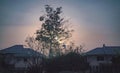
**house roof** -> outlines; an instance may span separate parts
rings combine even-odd
[[[12,55],[19,57],[17,56],[22,57],[32,57],[30,56],[34,57],[32,56],[36,57],[40,57],[39,56],[43,57],[43,55],[38,52],[33,50],[34,49],[28,48],[24,48],[23,45],[14,45],[14,46],[4,49],[0,50],[0,53],[3,54],[14,54]]]
[[[120,46],[107,46],[103,45],[103,47],[99,47],[85,53],[87,54],[84,55],[120,55]]]

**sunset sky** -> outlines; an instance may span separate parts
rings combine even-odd
[[[109,46],[120,46],[120,1],[118,0],[0,0],[0,49],[6,48],[12,46],[16,44],[25,44],[25,38],[29,35],[33,35],[38,28],[40,27],[41,23],[39,20],[39,17],[45,13],[44,5],[48,4],[55,8],[58,7],[62,6],[63,13],[62,16],[66,19],[68,19],[75,31],[71,40],[75,42],[77,44],[83,44],[85,45],[84,49],[87,50],[102,46],[102,44],[105,44]]]

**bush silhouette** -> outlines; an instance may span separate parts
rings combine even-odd
[[[71,52],[66,55],[59,56],[54,58],[48,59],[46,61],[46,71],[49,73],[55,73],[61,71],[84,71],[88,69],[89,65],[86,61],[85,59],[86,58],[76,53],[72,52]]]
[[[120,56],[115,56],[117,57],[113,57],[111,61],[112,61],[112,64],[119,64],[120,66]]]

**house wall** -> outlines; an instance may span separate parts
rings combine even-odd
[[[98,64],[98,62],[96,60],[96,56],[89,56],[91,57],[87,57],[87,61],[90,65],[91,66],[97,66]]]
[[[99,66],[100,63],[111,63],[112,56],[104,56],[104,60],[103,61],[99,61],[97,60],[97,56],[89,56],[87,57],[87,61],[90,65],[91,66]]]
[[[10,64],[11,65],[15,63],[15,59],[13,55],[11,54],[5,54],[5,60],[4,60],[6,64]]]
[[[24,62],[24,58],[22,58],[18,60],[17,59],[14,65],[15,68],[27,68],[28,66],[28,64],[25,60]]]
[[[30,66],[36,62],[39,62],[43,60],[41,58],[31,57],[16,57],[8,55],[6,55],[5,62],[6,64],[11,66],[17,69],[25,69]]]
[[[4,60],[7,65],[10,65],[15,68],[27,68],[28,66],[28,62],[24,60],[29,58],[17,57],[15,57],[10,55],[6,55],[5,60]]]

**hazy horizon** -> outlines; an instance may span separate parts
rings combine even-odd
[[[0,0],[0,43],[0,49],[6,48],[17,44],[25,44],[25,38],[29,35],[33,35],[35,32],[40,26],[41,22],[39,21],[39,17],[45,13],[44,10],[44,5],[48,4],[55,8],[58,7],[62,6],[63,13],[62,16],[66,18],[64,19],[68,19],[75,31],[71,40],[75,42],[77,44],[84,44],[85,46],[85,50],[91,49],[102,46],[102,44],[106,44],[108,46],[120,46],[120,29],[119,31],[120,25],[120,1],[118,0],[33,0]]]

